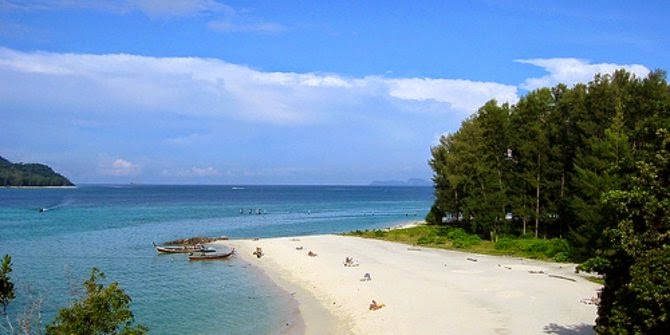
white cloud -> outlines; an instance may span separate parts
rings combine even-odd
[[[550,87],[562,83],[571,86],[577,83],[587,83],[593,79],[594,75],[598,73],[605,74],[610,74],[619,69],[623,69],[640,77],[646,76],[651,71],[643,65],[635,64],[626,65],[607,63],[603,63],[591,64],[589,61],[575,58],[549,58],[547,59],[520,59],[515,62],[534,65],[545,69],[549,74],[538,78],[532,78],[526,79],[519,87],[529,90],[536,89],[542,87]]]
[[[205,17],[209,19],[208,28],[214,31],[225,33],[258,33],[269,34],[282,33],[289,30],[285,25],[274,22],[268,22],[261,19],[251,17],[249,10],[239,10],[215,0],[114,0],[102,1],[80,0],[36,0],[30,1],[0,0],[0,9],[31,12],[36,11],[73,10],[90,10],[120,15],[135,12],[140,12],[152,19],[171,19],[176,18]]]
[[[34,11],[43,11],[67,9],[87,9],[120,14],[126,13],[132,11],[140,11],[150,17],[179,17],[192,16],[204,14],[222,13],[228,15],[232,15],[235,11],[228,6],[213,0],[122,0],[102,1],[80,0],[33,0],[28,2],[11,0],[0,1],[0,7],[11,10]]]
[[[518,98],[516,92],[516,87],[514,86],[490,82],[480,82],[465,80],[418,78],[410,78],[408,79],[402,79],[388,80],[390,90],[389,94],[395,98],[420,101],[431,100],[439,102],[448,103],[455,109],[463,111],[474,112],[486,102],[491,99],[495,99],[501,103],[506,102],[515,103]]]
[[[110,162],[106,159],[104,159],[99,168],[100,175],[111,176],[131,176],[138,175],[141,171],[141,167],[125,159],[120,158]]]
[[[214,120],[242,120],[255,123],[295,125],[312,124],[378,110],[379,103],[384,102],[390,105],[399,100],[418,104],[427,101],[438,104],[437,113],[471,113],[493,97],[501,102],[516,102],[516,87],[495,83],[454,79],[362,77],[348,78],[333,74],[276,72],[264,72],[210,58],[178,57],[152,57],[122,54],[110,54],[100,55],[38,52],[22,52],[0,47],[0,100],[18,102],[24,105],[50,105],[54,111],[61,110],[64,114],[77,109],[77,118],[85,118],[84,113],[106,114],[113,116],[123,112],[159,116],[164,113],[210,118]],[[411,106],[396,106],[395,113],[411,111]]]
[[[133,167],[133,164],[130,162],[126,160],[122,159],[118,159],[114,161],[112,165],[114,168],[121,169],[128,169]]]
[[[213,0],[127,0],[128,5],[142,11],[151,17],[193,16],[195,15],[202,14],[223,12],[229,14],[234,12],[231,8],[223,4]]]

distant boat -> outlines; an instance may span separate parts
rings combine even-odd
[[[38,211],[40,212],[44,212],[48,211],[48,208],[39,208]]]
[[[188,255],[189,260],[208,260],[223,259],[227,258],[232,255],[235,251],[234,247],[227,253],[207,254],[203,253],[199,254],[191,253]]]
[[[202,245],[198,244],[194,246],[189,245],[171,246],[160,246],[155,244],[157,243],[151,242],[158,252],[165,253],[189,253],[194,252],[209,253],[216,252],[216,249],[206,247]]]

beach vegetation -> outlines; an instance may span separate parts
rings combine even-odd
[[[449,228],[459,228],[492,244],[494,252],[566,261],[585,262],[577,269],[597,272],[604,280],[596,327],[597,334],[657,334],[670,332],[670,240],[670,91],[664,70],[651,71],[644,79],[620,69],[612,74],[596,75],[591,82],[568,87],[562,84],[529,92],[514,105],[489,101],[462,123],[457,131],[444,135],[433,149],[430,164],[434,172],[435,202],[426,218],[428,223]],[[474,248],[482,249],[489,243],[482,243]]]
[[[12,300],[15,299],[14,283],[11,280],[10,275],[8,274],[12,272],[11,255],[5,255],[2,260],[0,267],[0,304],[2,304],[2,313],[6,315],[7,313],[7,307]]]
[[[96,268],[93,268],[89,278],[84,283],[86,295],[69,306],[60,310],[52,323],[47,326],[46,334],[61,334],[138,335],[149,333],[147,328],[134,322],[134,316],[130,308],[131,298],[122,290],[117,282],[112,282],[107,287],[99,282],[105,278],[105,274]]]

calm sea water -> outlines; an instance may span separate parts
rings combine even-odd
[[[133,300],[132,308],[138,322],[148,326],[153,334],[277,334],[291,317],[285,306],[291,303],[291,297],[238,258],[223,261],[189,262],[184,255],[158,255],[150,243],[195,236],[228,236],[232,238],[272,237],[329,233],[378,228],[423,218],[432,204],[433,196],[431,187],[272,186],[146,186],[142,185],[112,186],[95,185],[66,189],[0,189],[0,255],[11,254],[13,261],[12,279],[16,283],[18,296],[8,311],[14,315],[24,310],[31,294],[44,300],[42,311],[45,324],[52,320],[58,309],[72,301],[73,293],[89,275],[93,266],[105,272],[109,281],[117,281]],[[48,208],[41,214],[37,208]]]

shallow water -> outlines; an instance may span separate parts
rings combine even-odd
[[[10,306],[9,312],[15,314],[26,308],[28,289],[43,298],[44,323],[48,323],[59,309],[72,301],[72,294],[88,276],[93,266],[106,273],[108,280],[117,281],[133,300],[133,309],[137,321],[149,327],[153,334],[181,334],[194,331],[199,334],[278,334],[291,317],[291,296],[280,290],[255,270],[235,257],[225,261],[189,262],[184,254],[158,255],[150,243],[194,236],[228,236],[232,238],[270,237],[329,233],[385,227],[402,222],[422,219],[432,204],[432,189],[428,187],[267,186],[194,186],[96,185],[65,189],[0,189],[0,255],[12,254],[14,270],[11,275],[20,295]],[[46,212],[39,212],[37,208],[47,208]]]

